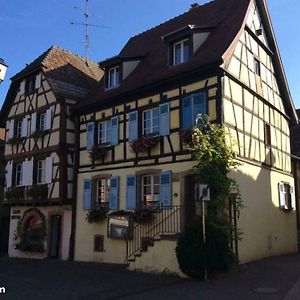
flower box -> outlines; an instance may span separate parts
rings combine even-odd
[[[146,134],[148,135],[143,135],[139,138],[136,140],[131,142],[130,145],[131,151],[137,153],[149,150],[150,149],[154,146],[159,143],[160,139],[160,137],[156,134]]]
[[[37,185],[29,188],[27,192],[27,197],[32,199],[35,200],[46,200],[48,197],[48,186],[46,185]]]
[[[89,152],[89,156],[92,161],[99,160],[103,160],[107,151],[109,150],[111,145],[109,144],[97,144],[99,145],[95,145]]]
[[[93,209],[88,212],[86,216],[86,221],[87,219],[88,223],[95,223],[99,222],[103,220],[107,217],[107,214],[109,210],[108,207],[104,206],[100,207],[96,209]]]

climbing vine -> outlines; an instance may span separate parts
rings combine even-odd
[[[229,177],[229,173],[241,164],[237,161],[234,151],[227,141],[230,135],[222,125],[215,124],[211,124],[205,115],[202,119],[201,126],[194,127],[190,134],[190,138],[185,131],[182,141],[185,146],[192,154],[196,162],[195,170],[199,176],[199,183],[204,183],[208,185],[210,189],[210,200],[207,204],[206,218],[207,230],[207,244],[205,245],[201,239],[202,225],[201,227],[202,220],[199,218],[187,228],[178,242],[177,249],[177,257],[182,271],[191,276],[201,277],[205,269],[212,272],[220,269],[227,265],[229,257],[233,257],[233,253],[229,246],[230,241],[237,238],[241,239],[241,233],[239,229],[234,227],[229,217],[229,210],[233,207],[238,219],[240,210],[243,206],[238,185],[235,179]],[[221,263],[217,265],[208,263],[217,260]],[[194,249],[197,249],[194,254],[190,253]]]

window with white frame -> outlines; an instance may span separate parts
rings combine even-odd
[[[188,61],[189,60],[190,52],[190,44],[188,39],[184,39],[186,40],[182,40],[173,44],[173,65],[175,65],[183,63]]]
[[[38,125],[38,129],[41,131],[45,131],[46,129],[46,112],[39,114]]]
[[[146,175],[142,176],[142,196],[143,206],[147,206],[146,207],[159,205],[160,191],[160,174],[157,174],[153,175]]]
[[[117,86],[120,84],[120,68],[119,66],[115,66],[115,67],[109,69],[108,72],[108,76],[107,87],[109,88]]]
[[[45,182],[45,160],[39,160],[37,163],[37,183],[40,184],[44,184]]]
[[[22,136],[22,120],[18,121],[16,123],[16,136],[17,138],[21,138]]]
[[[143,112],[143,133],[144,135],[154,133],[158,133],[159,131],[159,108],[155,108],[155,109],[148,110]]]
[[[22,176],[23,178],[23,173],[22,164],[16,164],[15,169],[15,185],[18,186],[22,186],[22,180],[23,182]]]
[[[110,178],[101,178],[103,179],[98,179],[95,181],[96,187],[95,207],[95,209],[103,207],[107,207],[109,206],[110,188]]]
[[[101,144],[106,144],[110,143],[111,131],[111,121],[106,121],[104,122],[100,122],[98,126],[98,134],[99,132],[98,143]]]

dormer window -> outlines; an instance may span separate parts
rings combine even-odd
[[[188,61],[190,56],[190,49],[189,44],[190,44],[188,39],[184,39],[186,40],[182,40],[173,44],[173,65],[175,65],[183,63]]]
[[[120,68],[119,66],[115,66],[115,67],[109,69],[108,72],[108,76],[107,87],[110,88],[118,86],[120,83]]]

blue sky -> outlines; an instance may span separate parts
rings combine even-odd
[[[56,45],[81,55],[85,55],[83,40],[84,36],[84,27],[77,25],[71,25],[70,22],[83,22],[84,0],[0,0],[0,56],[5,60],[9,67],[5,81],[0,86],[0,107],[7,92],[10,82],[9,78],[18,72],[52,45]],[[89,0],[90,14],[91,12],[90,23],[101,25],[106,28],[96,27],[90,27],[90,48],[89,57],[95,61],[99,61],[118,54],[129,38],[180,14],[186,11],[195,0]],[[267,0],[281,55],[284,65],[290,88],[296,108],[300,108],[300,86],[298,82],[298,70],[300,66],[299,54],[300,48],[300,37],[298,30],[300,23],[299,13],[300,5],[299,0]],[[200,3],[209,2],[200,0]]]

